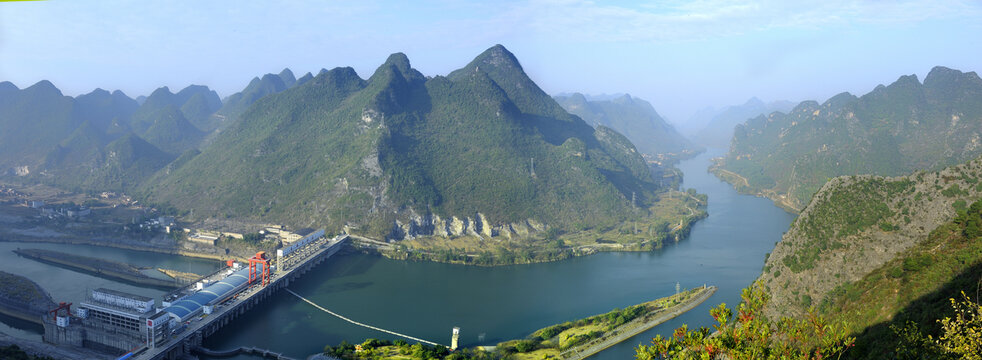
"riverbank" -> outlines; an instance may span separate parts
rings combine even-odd
[[[792,214],[797,215],[801,210],[792,202],[788,199],[786,194],[780,193],[771,189],[760,190],[750,186],[749,181],[744,177],[736,173],[723,168],[723,158],[713,158],[708,171],[721,180],[731,185],[738,193],[766,198],[772,201],[774,205]]]
[[[352,234],[353,244],[363,252],[396,260],[411,261],[428,261],[453,264],[483,266],[502,266],[553,262],[605,252],[647,252],[661,249],[667,245],[675,244],[687,238],[694,224],[708,216],[706,196],[692,192],[670,192],[663,195],[656,206],[649,209],[659,221],[654,223],[647,221],[627,221],[606,229],[590,229],[566,233],[559,231],[547,231],[546,235],[517,238],[498,237],[492,238],[476,235],[447,238],[435,236],[427,236],[390,242]]]
[[[181,286],[178,282],[150,277],[142,273],[139,268],[126,264],[96,258],[74,255],[50,250],[32,249],[20,249],[12,251],[23,257],[38,261],[50,263],[63,266],[73,270],[85,272],[115,280],[141,285],[145,285],[164,288],[176,288]]]

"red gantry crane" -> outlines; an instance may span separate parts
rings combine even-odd
[[[58,306],[54,309],[50,311],[49,310],[49,314],[52,314],[52,320],[56,319],[61,310],[65,310],[66,317],[71,316],[70,308],[72,304],[73,303],[60,302]]]
[[[251,283],[258,279],[259,274],[257,268],[257,264],[261,264],[261,269],[262,285],[265,286],[269,283],[270,269],[270,259],[266,258],[266,251],[260,251],[253,257],[249,259],[249,283]]]

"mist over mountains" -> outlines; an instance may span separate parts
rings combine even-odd
[[[756,97],[753,97],[743,104],[730,106],[720,109],[706,108],[696,113],[684,124],[687,133],[693,141],[703,146],[717,148],[727,148],[733,135],[733,130],[736,126],[760,115],[766,115],[776,111],[786,112],[792,109],[796,104],[792,102],[780,100],[766,103]]]
[[[671,154],[694,153],[700,149],[676,131],[674,127],[666,122],[647,101],[626,94],[615,95],[588,96],[578,93],[573,93],[569,95],[558,95],[553,98],[567,111],[582,118],[594,127],[603,126],[610,127],[625,135],[637,146],[639,151],[652,158],[659,154]]]

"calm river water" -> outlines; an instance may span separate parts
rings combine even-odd
[[[760,274],[765,254],[771,250],[794,217],[774,206],[769,200],[740,194],[707,172],[710,157],[720,155],[722,151],[711,151],[679,164],[685,175],[684,186],[709,195],[709,217],[698,222],[687,239],[650,253],[605,253],[550,263],[487,268],[422,262],[405,262],[358,254],[336,256],[296,282],[291,289],[322,306],[361,322],[448,345],[452,327],[461,327],[461,346],[491,345],[504,340],[524,337],[539,328],[674,294],[676,281],[685,289],[707,284],[720,286],[716,294],[694,310],[597,355],[595,359],[632,359],[635,345],[648,342],[657,334],[666,335],[683,323],[693,326],[711,326],[710,308],[719,303],[738,304],[740,291]],[[392,336],[356,326],[326,314],[283,291],[206,340],[205,345],[216,350],[250,345],[272,350],[300,359],[344,340],[359,342],[366,338],[388,338]],[[87,288],[107,286],[150,296],[159,296],[163,291],[122,285],[12,256],[16,262],[0,265],[1,270],[23,274],[39,282],[57,299],[81,300]],[[73,247],[86,249],[116,260],[125,260],[140,264],[158,261],[169,267],[188,271],[213,269],[216,265],[211,262],[123,250]],[[38,338],[37,330],[4,318],[0,331]],[[33,245],[0,243],[0,251]]]

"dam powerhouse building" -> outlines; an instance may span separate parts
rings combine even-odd
[[[163,346],[171,339],[183,334],[195,321],[202,319],[224,306],[228,306],[251,286],[265,286],[269,281],[275,267],[264,251],[249,259],[248,267],[229,260],[228,266],[204,277],[199,281],[164,296],[160,307],[155,307],[155,299],[106,288],[92,290],[72,313],[72,303],[62,303],[43,318],[45,342],[90,348],[110,353],[131,354]],[[336,251],[347,238],[325,241],[323,228],[310,234],[277,252],[278,265],[284,270],[294,265],[292,255],[303,255],[310,251],[304,247],[310,245],[325,250],[328,257]]]

